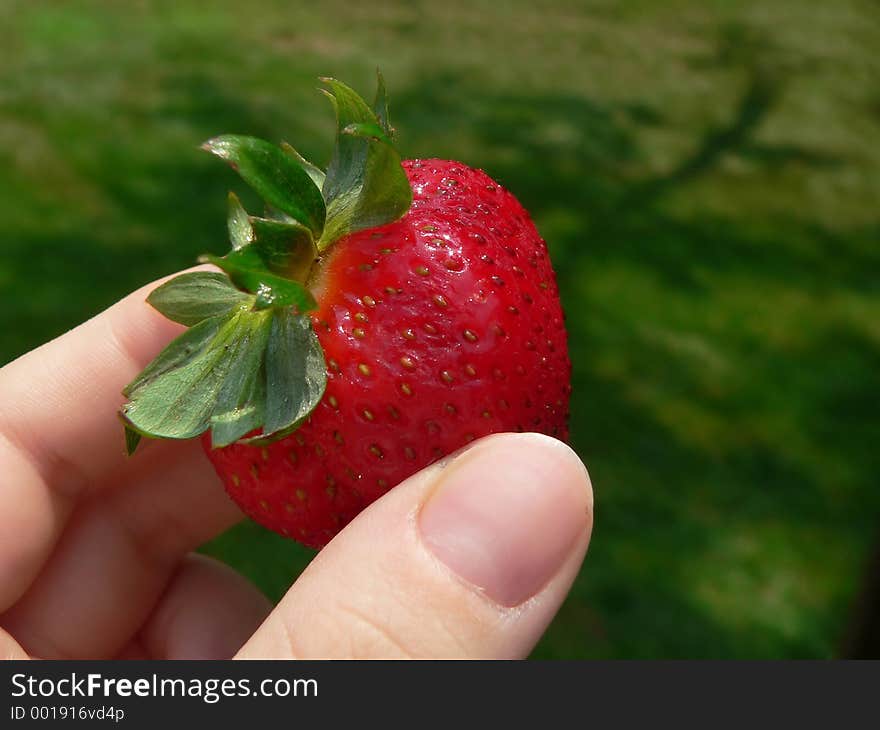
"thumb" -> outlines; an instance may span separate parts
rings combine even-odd
[[[464,451],[411,477],[363,512],[320,553],[240,652],[239,658],[390,657],[520,658],[527,655],[545,630],[567,594],[585,554],[592,525],[592,492],[587,472],[574,452],[559,441],[536,434],[506,434],[483,439]]]

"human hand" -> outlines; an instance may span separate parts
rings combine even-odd
[[[243,517],[221,487],[198,442],[146,442],[136,458],[125,457],[118,412],[122,388],[182,329],[153,311],[144,301],[154,282],[74,330],[0,369],[0,658],[135,658],[484,657],[519,658],[528,654],[560,606],[583,560],[592,527],[592,493],[586,470],[570,448],[546,436],[526,434],[491,436],[410,478],[369,507],[317,556],[275,609],[252,585],[225,565],[190,552]]]

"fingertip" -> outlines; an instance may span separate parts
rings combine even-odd
[[[507,434],[486,439],[481,445],[462,454],[439,475],[435,487],[419,515],[419,525],[423,542],[434,555],[459,577],[499,604],[510,607],[522,604],[548,584],[582,545],[592,526],[592,490],[587,472],[577,455],[562,442],[540,434]]]
[[[503,459],[505,453],[520,452],[529,455],[530,459],[536,462],[546,462],[550,468],[559,470],[559,476],[564,476],[563,482],[572,490],[572,496],[577,500],[584,500],[586,509],[592,511],[594,497],[591,478],[587,466],[574,449],[567,443],[549,435],[536,432],[504,433],[489,436],[481,441],[496,450],[496,458]]]

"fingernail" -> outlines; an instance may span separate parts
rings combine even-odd
[[[534,434],[496,436],[462,454],[439,475],[439,483],[420,513],[419,524],[423,540],[430,550],[459,577],[483,591],[489,598],[505,606],[519,605],[537,593],[556,575],[578,539],[589,528],[592,499],[586,471],[578,458],[567,446],[551,438]]]

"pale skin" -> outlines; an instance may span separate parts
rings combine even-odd
[[[407,480],[361,514],[323,550],[274,608],[255,587],[228,567],[191,551],[243,518],[226,494],[197,442],[147,442],[133,459],[125,456],[118,410],[123,400],[119,391],[181,330],[143,302],[155,281],[68,333],[3,367],[0,377],[0,658],[247,658],[380,657],[521,658],[529,653],[563,602],[586,554],[592,526],[592,491],[586,470],[571,449],[547,437],[526,434],[493,436]]]

